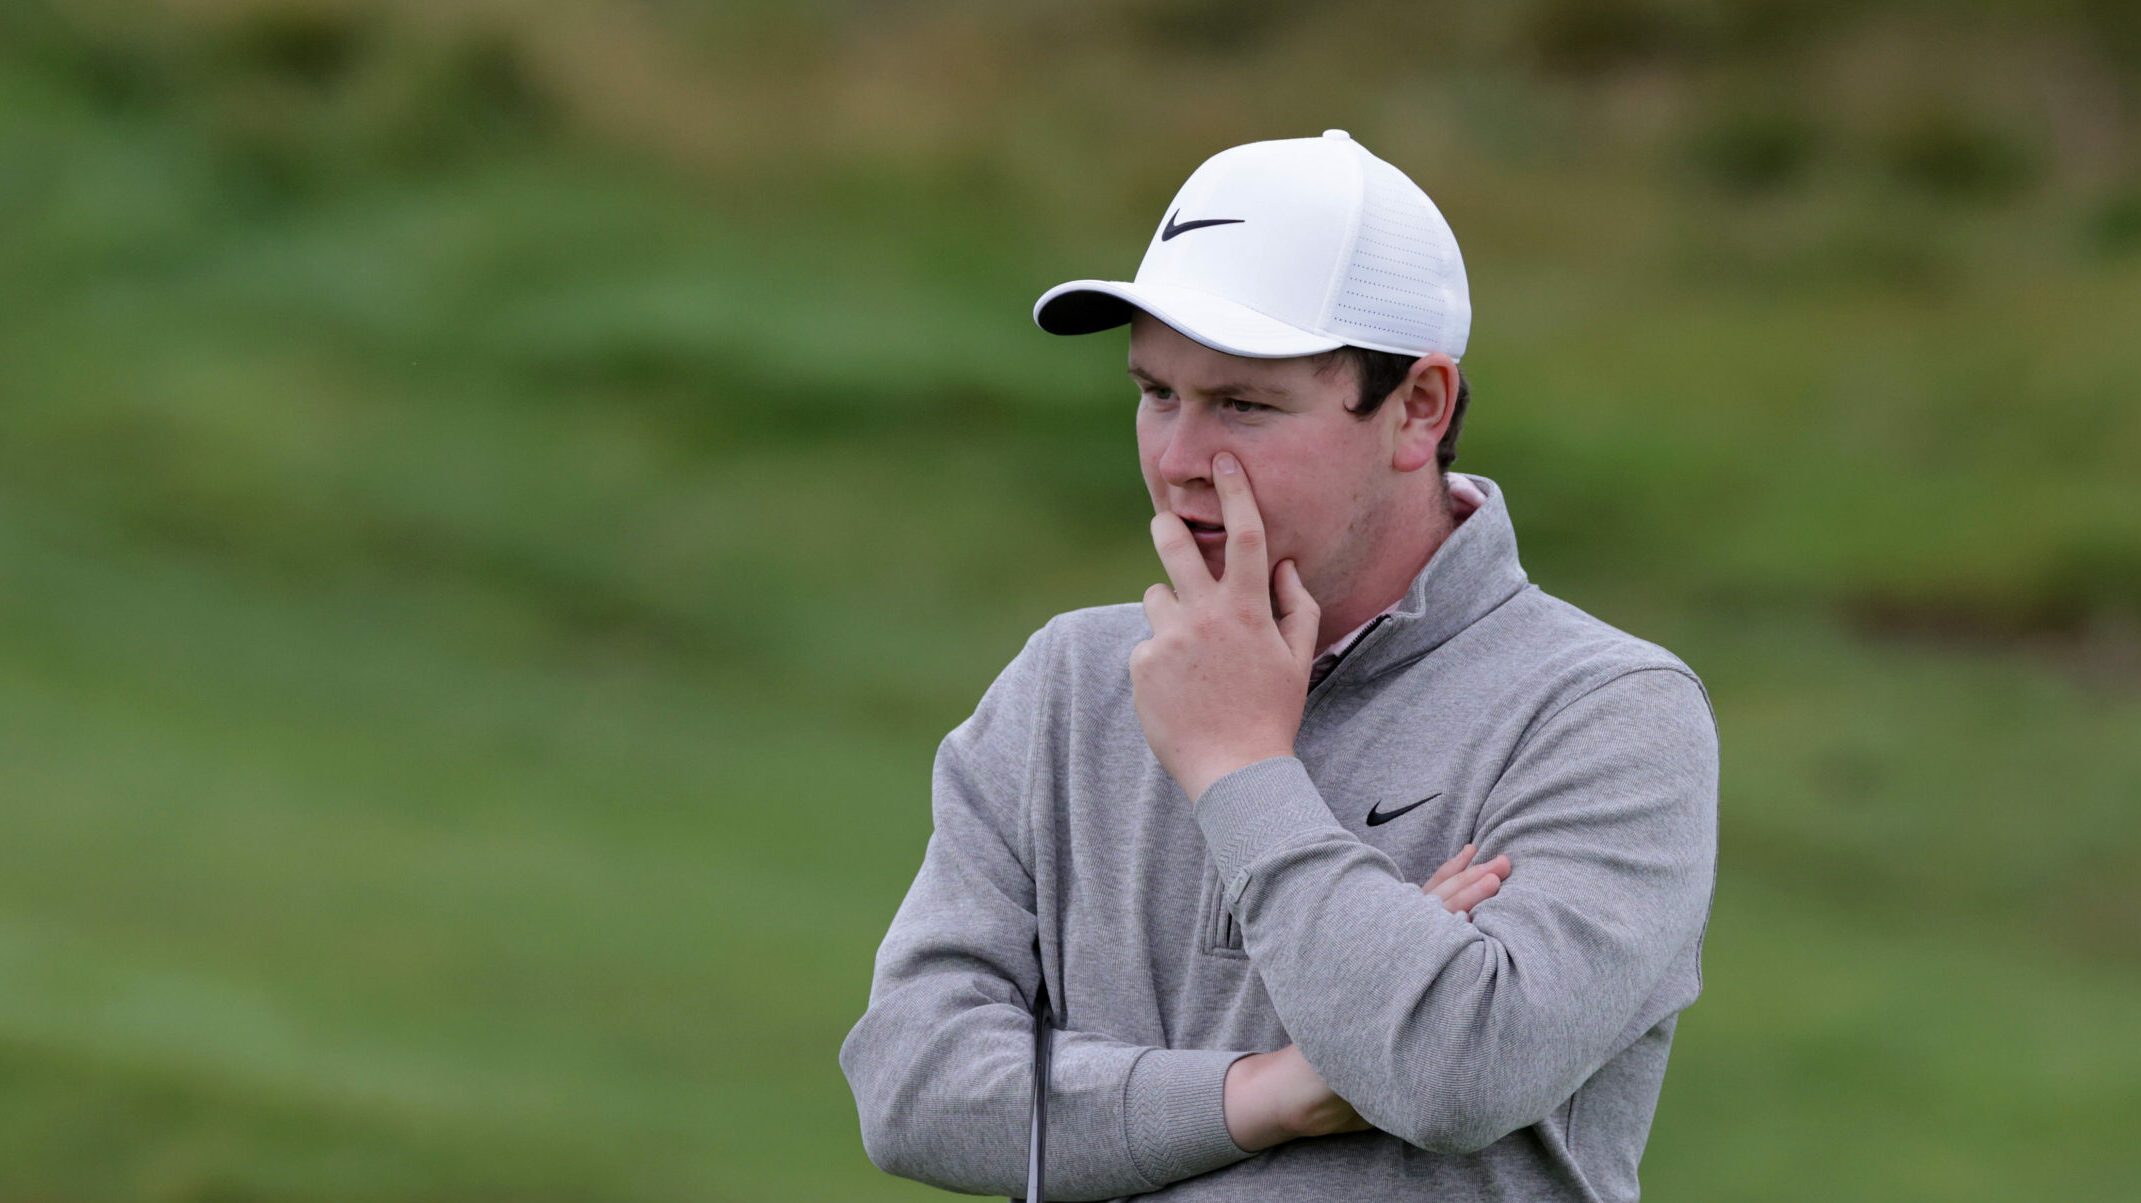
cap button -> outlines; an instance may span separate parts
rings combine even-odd
[[[1349,139],[1350,135],[1346,130],[1340,129],[1328,129],[1324,131],[1322,136],[1327,139]]]

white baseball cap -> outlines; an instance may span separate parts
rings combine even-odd
[[[1468,337],[1471,313],[1465,271],[1454,235],[1437,207],[1410,178],[1335,128],[1318,137],[1263,141],[1229,148],[1207,159],[1180,189],[1151,240],[1133,281],[1077,280],[1058,285],[1040,296],[1032,315],[1042,330],[1063,335],[1092,333],[1126,324],[1140,308],[1199,343],[1233,355],[1269,358],[1302,356],[1349,345],[1416,356],[1439,350],[1460,360]]]

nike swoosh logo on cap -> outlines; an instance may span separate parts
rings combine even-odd
[[[1187,231],[1210,226],[1244,223],[1246,219],[1202,219],[1178,224],[1176,220],[1179,216],[1179,208],[1169,218],[1161,235],[1161,241],[1167,241]]]
[[[1380,801],[1373,806],[1366,818],[1366,823],[1371,826],[1385,823],[1441,796],[1440,791],[1421,800],[1387,813],[1379,811]]]

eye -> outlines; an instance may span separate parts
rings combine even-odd
[[[1156,401],[1163,402],[1173,399],[1171,390],[1163,386],[1145,386],[1141,388],[1141,396]]]
[[[1271,407],[1237,398],[1229,398],[1221,402],[1222,406],[1233,407],[1236,413],[1248,413],[1265,410]]]

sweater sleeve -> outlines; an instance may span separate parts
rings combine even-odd
[[[1025,1191],[1032,1087],[1033,1000],[1041,982],[1035,886],[1025,814],[1044,699],[1048,630],[1043,628],[990,688],[974,714],[939,747],[933,776],[932,829],[919,870],[877,953],[867,1009],[843,1042],[838,1059],[856,1100],[865,1150],[880,1170],[953,1191],[1016,1196]],[[1148,1192],[1253,1156],[1235,1144],[1224,1124],[1223,1088],[1227,1068],[1251,1050],[1179,1050],[1121,1042],[1096,1034],[1059,1028],[1053,1035],[1046,1170],[1051,1199],[1101,1199]]]
[[[1383,852],[1338,824],[1299,759],[1280,756],[1241,768],[1210,786],[1195,807],[1252,960],[1288,1033],[1331,1088],[1373,1125],[1428,1151],[1468,1153],[1543,1119],[1643,1030],[1694,999],[1661,989],[1675,960],[1702,937],[1714,882],[1718,762],[1714,717],[1699,681],[1679,668],[1631,670],[1587,691],[1533,727],[1483,804],[1476,841],[1482,857],[1509,854],[1513,871],[1497,896],[1474,909],[1470,922],[1446,911]]]

